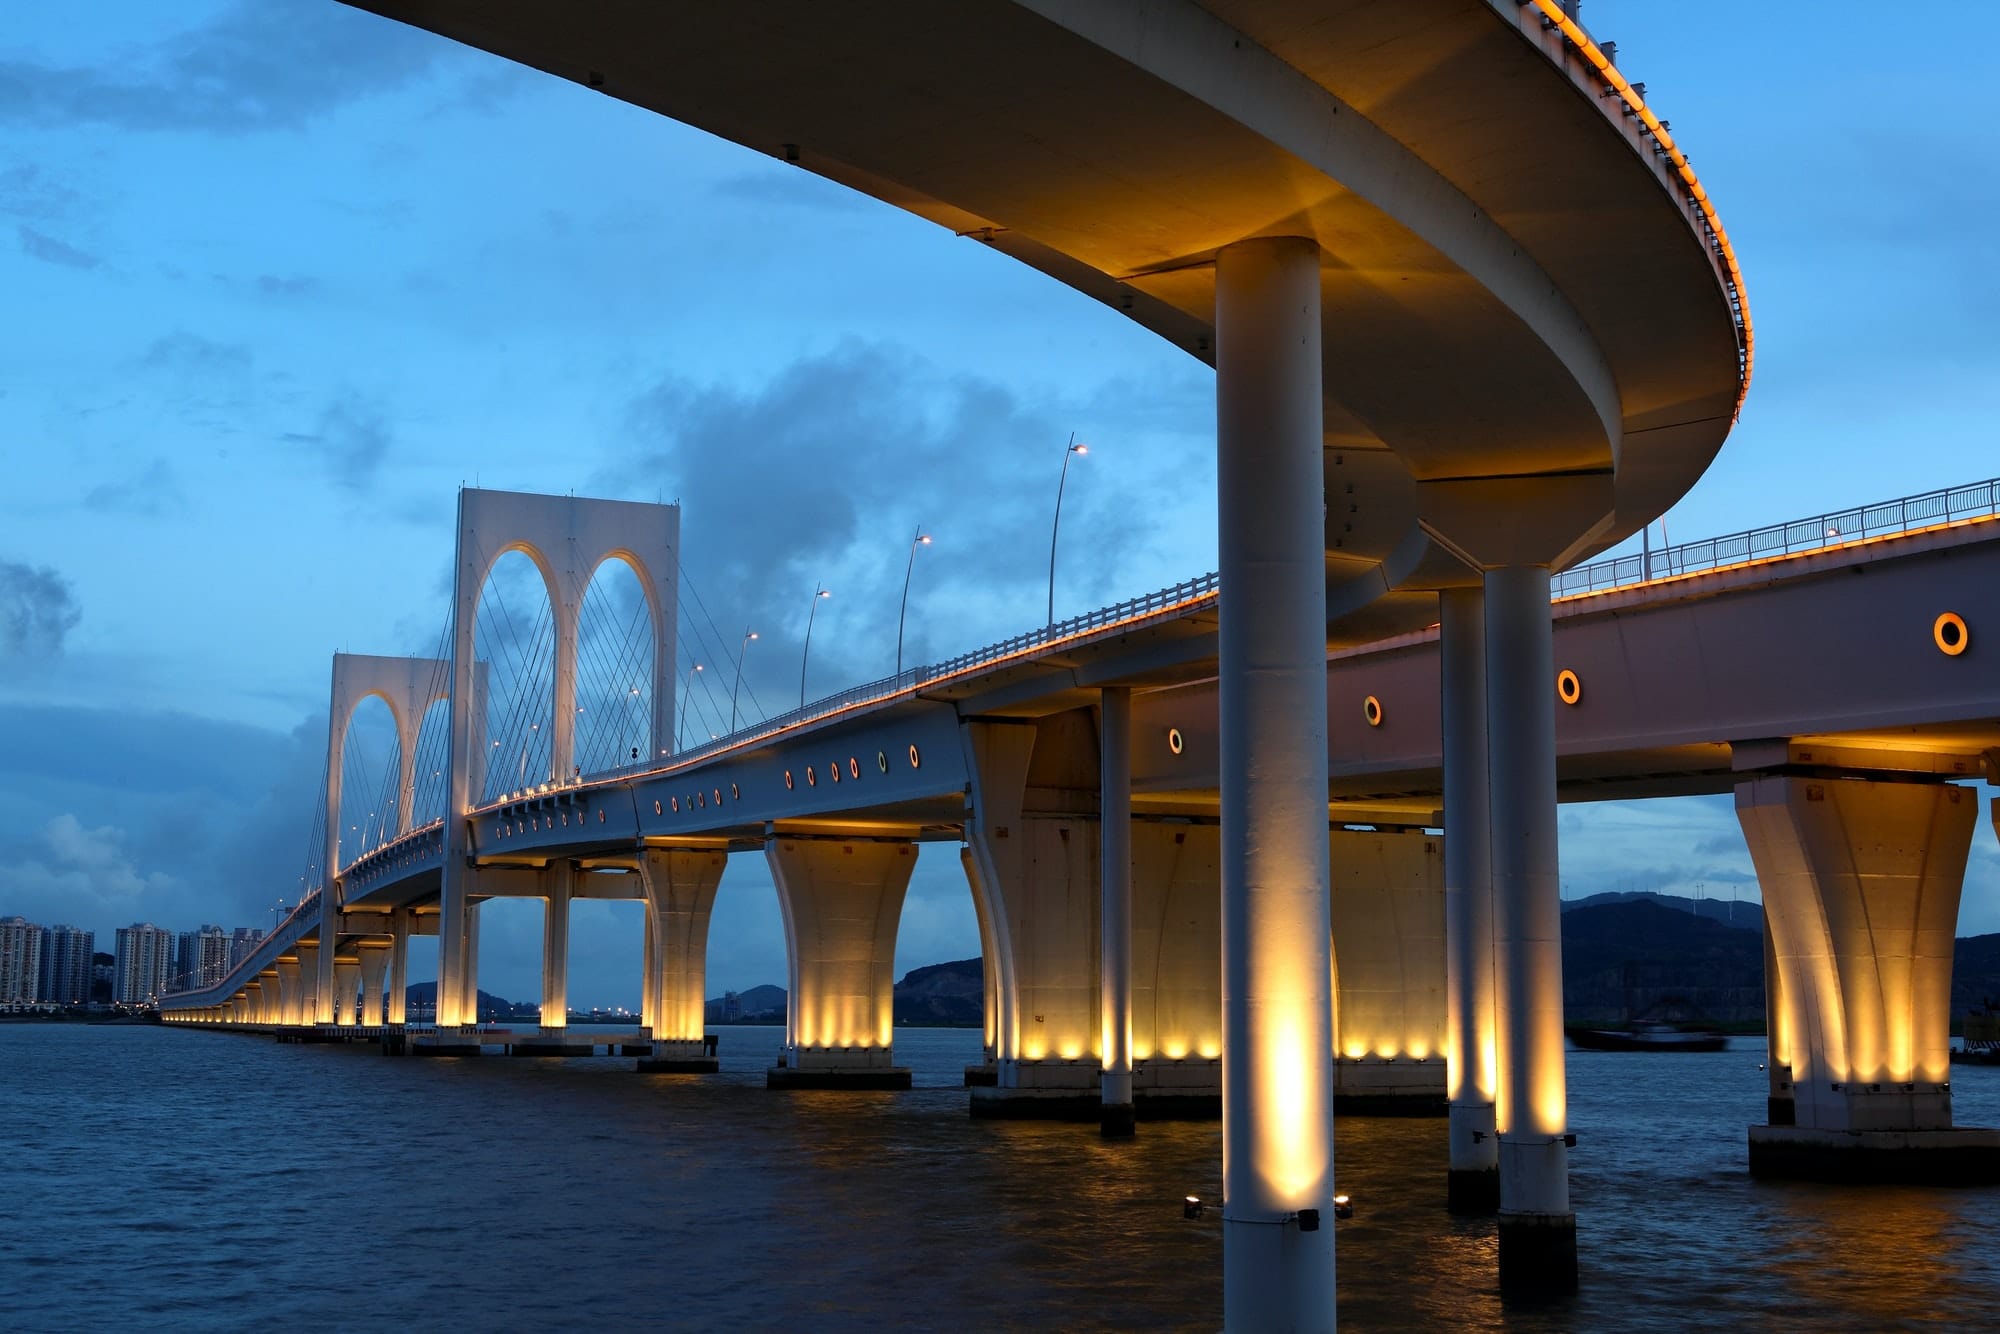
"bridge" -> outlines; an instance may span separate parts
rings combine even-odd
[[[928,219],[1120,311],[1216,370],[1220,588],[1201,582],[696,749],[675,736],[673,518],[465,492],[453,617],[429,668],[335,664],[335,731],[364,677],[407,718],[444,699],[449,724],[369,817],[408,830],[357,861],[330,817],[309,897],[269,948],[316,947],[288,987],[282,953],[254,960],[281,1012],[335,1023],[349,989],[421,923],[440,931],[439,1035],[459,1034],[471,1016],[481,898],[532,887],[553,904],[617,881],[650,903],[647,1017],[659,1060],[689,1060],[701,931],[728,850],[761,845],[785,908],[792,998],[781,1081],[891,1078],[885,952],[917,838],[961,837],[988,960],[994,1109],[1096,1092],[1107,1131],[1128,1129],[1142,1080],[1138,1006],[1153,1005],[1158,1054],[1185,1040],[1225,1106],[1224,1308],[1236,1328],[1333,1325],[1332,1116],[1336,1092],[1332,777],[1350,779],[1343,653],[1438,624],[1439,755],[1421,754],[1407,697],[1375,691],[1362,722],[1405,769],[1373,807],[1384,884],[1418,870],[1441,884],[1446,1012],[1441,1043],[1461,1199],[1497,1203],[1504,1286],[1574,1286],[1558,956],[1558,737],[1620,698],[1614,662],[1593,666],[1577,702],[1558,696],[1550,579],[1638,533],[1702,475],[1750,387],[1755,340],[1735,251],[1686,153],[1567,0],[1250,0],[671,7],[617,2],[557,13],[529,0],[359,0],[362,6],[699,127]],[[636,572],[651,621],[644,739],[622,744],[634,772],[579,782],[577,577],[609,555]],[[550,707],[537,723],[474,702],[526,696],[478,678],[477,605],[490,561],[511,548],[535,559],[548,590]],[[1426,798],[1451,814],[1443,846],[1398,832]],[[1145,950],[1188,966],[1147,997],[1130,963]],[[1182,703],[1166,752],[1187,767],[1157,774],[1160,710]],[[1821,1077],[1814,1028],[1796,1053],[1794,1089]],[[1782,991],[1809,1009],[1829,992],[1803,981]],[[1672,747],[1735,744],[1722,726]],[[1825,1101],[1794,1096],[1803,1134]],[[1767,767],[1786,793],[1801,759]],[[1343,1007],[1359,1006],[1350,958]],[[1407,790],[1435,768],[1437,793]]]

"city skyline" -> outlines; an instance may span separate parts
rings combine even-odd
[[[800,638],[811,613],[813,694],[889,670],[911,530],[936,534],[915,566],[905,649],[917,661],[1040,624],[1050,506],[1072,430],[1093,450],[1067,480],[1058,617],[1214,568],[1212,375],[1117,315],[989,251],[793,169],[576,87],[331,4],[295,3],[23,14],[0,50],[0,276],[39,317],[1,333],[0,438],[16,483],[0,501],[6,630],[0,718],[14,738],[0,781],[23,815],[0,838],[0,909],[109,931],[128,921],[264,920],[303,869],[321,760],[331,652],[429,653],[446,600],[453,493],[459,483],[682,501],[688,572],[722,623],[758,626],[744,681],[778,709],[797,694]],[[1682,541],[2000,472],[1986,427],[1998,396],[1982,228],[1999,175],[1967,90],[1935,78],[1916,36],[1877,32],[1861,59],[1857,5],[1733,16],[1731,40],[1626,0],[1593,0],[1585,16],[1688,144],[1742,256],[1759,335],[1758,373],[1740,426],[1709,475],[1668,515],[1668,538]],[[1563,808],[1564,882],[1573,895],[1622,888],[1755,896],[1747,855],[1725,798]],[[717,899],[709,993],[784,977],[776,900],[759,859],[737,857]],[[972,910],[951,844],[923,856],[906,907],[895,970],[978,952]],[[571,995],[576,1005],[631,1003],[640,969],[636,905],[578,904]],[[516,999],[531,993],[540,950],[539,906],[488,907],[481,985]],[[2000,851],[1983,831],[1967,875],[1960,933],[2000,930]],[[1956,29],[1969,43],[2000,34],[2000,17],[1974,11]]]

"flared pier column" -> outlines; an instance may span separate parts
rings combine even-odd
[[[388,995],[386,1003],[386,1020],[389,1025],[400,1026],[406,1023],[409,953],[409,940],[411,932],[411,915],[409,909],[395,909],[391,915],[391,939]]]
[[[908,1088],[910,1071],[892,1064],[894,946],[903,900],[917,857],[913,842],[778,837],[766,842],[766,857],[778,892],[786,933],[790,981],[787,1032],[782,1064],[769,1071],[770,1087]]]
[[[988,971],[997,981],[994,1058],[990,1080],[969,1090],[970,1111],[980,1117],[1099,1120],[1101,1101],[1102,1006],[1100,752],[1097,721],[1089,709],[1076,709],[1030,722],[970,722],[961,731],[972,776],[963,861],[980,916],[982,947],[993,951]]]
[[[1569,1201],[1554,717],[1555,691],[1549,569],[1525,565],[1490,569],[1485,574],[1490,845],[1495,973],[1500,1277],[1503,1290],[1573,1290],[1577,1284],[1575,1218]]]
[[[301,965],[298,959],[278,959],[275,965],[279,981],[280,1001],[278,1023],[288,1026],[296,1026],[301,1023],[303,995],[301,981]]]
[[[1443,841],[1420,830],[1399,832],[1336,829],[1330,835],[1332,940],[1335,963],[1335,1107],[1344,1114],[1437,1116],[1446,1113],[1447,1070],[1443,1054],[1447,1013]]]
[[[364,1026],[381,1026],[384,1022],[384,978],[389,969],[392,947],[378,944],[368,944],[360,947],[359,960],[361,995],[358,1023]]]
[[[358,1023],[358,1003],[361,979],[361,969],[358,960],[344,960],[335,961],[335,993],[333,999],[333,1022],[338,1025],[350,1025]]]
[[[639,1073],[712,1073],[719,1065],[705,1043],[705,952],[712,906],[729,857],[721,848],[645,849],[639,863],[647,904],[646,977],[642,988],[652,1036],[651,1054],[638,1060]]]
[[[559,858],[543,869],[541,875],[544,892],[544,945],[540,1013],[540,1025],[543,1030],[559,1030],[567,1027],[567,979],[570,913],[575,871],[572,863]]]
[[[301,1025],[310,1027],[320,1023],[317,997],[321,950],[316,944],[302,942],[295,948],[298,955],[298,977],[300,988],[299,1021]]]
[[[1950,983],[1960,892],[1979,804],[1974,790],[1946,783],[1777,774],[1761,774],[1736,786],[1736,807],[1757,871],[1778,980],[1771,1028],[1787,1035],[1794,1123],[1750,1128],[1750,1164],[1753,1174],[1839,1180],[1941,1181],[1961,1184],[2000,1181],[2000,1131],[1953,1128],[1949,1060]]]
[[[1224,1111],[1223,1135],[1225,1327],[1234,1330],[1332,1330],[1335,1322],[1332,1018],[1328,856],[1323,425],[1319,249],[1309,238],[1260,238],[1225,247],[1216,259],[1216,367],[1220,575],[1219,663]]]
[[[1100,719],[1101,784],[1101,914],[1100,1015],[1101,1021],[1100,1132],[1107,1138],[1131,1137],[1135,1130],[1133,1091],[1131,783],[1130,741],[1131,723],[1130,690],[1109,687],[1102,692]]]
[[[1441,723],[1443,749],[1444,850],[1447,999],[1445,1046],[1448,1110],[1448,1209],[1463,1213],[1492,1213],[1499,1204],[1498,1147],[1495,1116],[1496,1072],[1486,695],[1485,602],[1482,588],[1452,589],[1440,593]]]

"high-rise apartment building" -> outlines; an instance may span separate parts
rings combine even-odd
[[[210,986],[220,981],[230,967],[230,933],[218,925],[204,925],[198,931],[184,932],[178,935],[173,968],[173,990],[185,990]]]
[[[232,930],[229,947],[228,969],[232,970],[253,954],[266,936],[265,929],[252,927],[239,927]]]
[[[42,928],[39,994],[43,1001],[63,1005],[86,1004],[90,1000],[94,947],[94,932],[63,925]]]
[[[117,929],[113,997],[120,1004],[139,1004],[147,1002],[172,988],[174,941],[173,934],[153,924],[135,924]]]
[[[0,1007],[14,1007],[32,1004],[39,999],[41,929],[19,916],[0,919]]]

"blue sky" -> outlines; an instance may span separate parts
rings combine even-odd
[[[1048,506],[1069,432],[1093,446],[1068,483],[1058,615],[1214,568],[1212,374],[1108,310],[983,248],[757,155],[607,98],[326,1],[11,4],[0,31],[0,533],[0,800],[0,911],[89,926],[263,921],[302,867],[323,755],[328,654],[430,652],[444,615],[455,488],[461,483],[683,502],[686,570],[720,621],[760,626],[745,677],[768,705],[796,696],[798,638],[815,582],[834,588],[813,630],[814,692],[888,672],[909,532],[932,529],[911,589],[909,657],[942,656],[1036,624],[1043,611]],[[2000,473],[1992,218],[2000,211],[2000,165],[1977,82],[1939,76],[1935,33],[1974,51],[2000,40],[2000,10],[1936,5],[1919,29],[1852,3],[1738,6],[1723,25],[1678,6],[1592,0],[1584,13],[1690,150],[1741,255],[1758,330],[1758,375],[1742,423],[1711,473],[1667,518],[1677,541]],[[1567,888],[1754,889],[1726,799],[1564,809]],[[783,977],[776,903],[759,858],[736,858],[717,905],[710,990]],[[976,953],[976,930],[952,846],[923,857],[899,942],[899,968]],[[580,905],[570,995],[584,1005],[636,997],[636,911]],[[482,982],[505,995],[532,996],[540,928],[533,909],[489,909]],[[2000,930],[2000,850],[1981,826],[1960,929]]]

